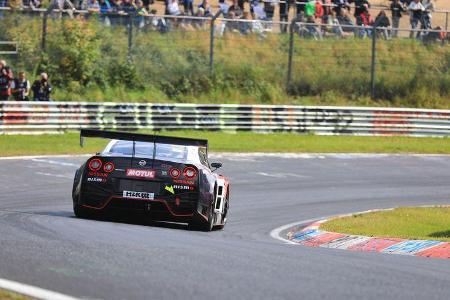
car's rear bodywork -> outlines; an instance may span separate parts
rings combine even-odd
[[[100,154],[91,157],[77,170],[74,181],[73,192],[74,211],[77,216],[85,217],[89,215],[102,214],[113,211],[131,214],[138,212],[144,213],[150,219],[183,222],[202,229],[211,230],[214,226],[223,227],[226,222],[229,203],[229,184],[227,178],[212,172],[208,160],[208,145],[206,140],[201,140],[117,132],[93,130],[81,130],[81,140],[85,137],[99,137],[113,139]]]

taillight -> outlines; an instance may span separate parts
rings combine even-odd
[[[101,169],[102,165],[102,163],[100,159],[94,159],[89,162],[88,166],[90,170],[95,172]]]
[[[171,168],[169,171],[170,176],[175,179],[176,179],[181,175],[181,171],[179,169],[175,168]]]
[[[184,177],[189,178],[187,179],[191,179],[195,177],[196,177],[197,173],[197,172],[194,168],[190,167],[186,167],[185,169],[184,167],[183,173]]]
[[[113,171],[115,167],[113,163],[111,162],[109,162],[105,164],[103,168],[104,171],[108,173]]]

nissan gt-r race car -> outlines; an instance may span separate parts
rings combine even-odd
[[[208,163],[208,140],[160,136],[121,132],[93,130],[80,130],[80,142],[82,146],[84,137],[94,137],[112,139],[103,151],[91,157],[76,171],[72,193],[74,213],[77,217],[86,218],[103,215],[113,211],[130,215],[138,212],[142,213],[151,220],[180,222],[188,223],[190,227],[201,230],[210,231],[214,228],[223,228],[226,224],[229,205],[230,188],[228,178],[213,172],[223,165],[219,163]]]

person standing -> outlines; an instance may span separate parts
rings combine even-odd
[[[420,0],[415,0],[410,3],[408,7],[408,11],[410,12],[410,21],[411,27],[410,38],[414,38],[414,34],[418,26],[419,22],[423,25],[423,14],[425,10],[425,9]],[[419,37],[421,32],[417,32],[417,37]]]
[[[14,79],[13,83],[12,84],[12,93],[16,101],[29,101],[29,95],[31,88],[30,82],[26,79],[26,76],[24,71],[20,72],[18,78]]]
[[[395,39],[398,35],[398,31],[400,20],[401,16],[402,18],[402,13],[406,11],[405,10],[399,0],[395,0],[391,3],[390,8],[392,15],[392,29],[393,27],[392,37],[395,37]]]
[[[34,82],[31,89],[32,89],[33,93],[33,100],[36,101],[50,101],[50,95],[52,91],[52,88],[48,80],[48,76],[47,73],[41,73],[40,78]]]
[[[6,61],[2,60],[0,60],[0,101],[7,101],[9,97],[11,94],[11,86],[13,79],[13,74],[11,68],[10,68],[6,65]]]

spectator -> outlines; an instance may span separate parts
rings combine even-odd
[[[244,11],[242,16],[241,19],[241,20],[245,20],[243,22],[239,22],[239,30],[242,35],[247,35],[251,33],[251,30],[252,26],[251,22],[245,22],[251,20],[251,16],[249,12],[248,11]]]
[[[13,73],[11,69],[7,66],[6,61],[2,60],[0,60],[0,101],[7,101],[9,97],[11,94],[11,86],[13,79]]]
[[[89,0],[87,4],[87,9],[90,14],[95,13],[95,14],[100,12],[100,6],[97,0]]]
[[[272,21],[274,16],[275,9],[275,5],[274,1],[265,1],[263,2],[264,6],[264,11],[266,16],[266,20],[268,21]]]
[[[400,0],[395,0],[391,3],[390,8],[392,15],[392,26],[393,30],[392,35],[393,37],[397,37],[398,35],[398,31],[400,20],[401,16],[402,18],[402,13],[405,12],[405,11],[402,4],[398,1]]]
[[[333,8],[335,11],[337,16],[342,16],[341,11],[347,9],[347,10],[351,8],[350,7],[347,0],[333,0],[334,8]]]
[[[219,7],[223,14],[223,15],[227,15],[230,7],[231,6],[224,1],[226,0],[219,0]]]
[[[356,19],[356,24],[361,27],[365,27],[363,28],[359,28],[359,37],[363,39],[366,35],[369,36],[371,35],[371,31],[368,27],[372,25],[372,20],[369,12],[369,8],[367,4],[363,4],[363,9]]]
[[[240,5],[239,0],[233,0],[233,4],[229,7],[228,12],[233,12],[235,17],[238,18],[240,18],[243,14],[243,10]]]
[[[306,18],[314,17],[315,15],[315,0],[310,0],[305,4],[304,9],[304,11]]]
[[[340,38],[343,37],[343,31],[341,26],[336,16],[336,15],[335,11],[330,9],[330,13],[327,18],[326,21],[328,26],[326,27],[331,28],[331,30],[336,36]]]
[[[143,28],[145,25],[145,18],[149,15],[148,12],[145,7],[143,1],[139,0],[137,0],[136,3],[136,24],[138,28]]]
[[[13,96],[16,101],[29,101],[29,94],[31,87],[30,83],[26,78],[25,72],[19,72],[19,77],[13,80],[12,85],[11,87]]]
[[[279,3],[279,18],[280,22],[288,22],[288,18],[290,5],[290,0],[285,0]],[[280,29],[281,33],[286,33],[287,31],[287,24],[280,23]]]
[[[370,8],[370,4],[368,0],[351,0],[348,2],[352,3],[353,1],[355,6],[354,11],[354,15],[355,19],[359,18],[363,14],[365,14],[365,11],[369,9]]]
[[[432,27],[432,22],[431,24],[432,16],[432,11],[433,13],[435,9],[434,2],[433,0],[423,0],[422,3],[422,4],[424,7],[423,20],[422,29],[431,29]]]
[[[414,38],[414,33],[419,23],[423,24],[423,14],[425,9],[420,0],[414,0],[409,4],[408,9],[409,13],[410,11],[410,21],[411,27],[410,38]],[[417,37],[421,36],[420,35],[420,31],[418,34],[417,32]]]
[[[203,9],[203,14],[200,16],[205,17],[209,17],[213,15],[210,4],[209,5],[209,0],[204,0],[198,5],[198,9]]]
[[[321,1],[320,0],[316,0],[315,7],[315,18],[318,19],[323,20],[324,13],[324,9]]]
[[[193,0],[183,0],[184,12],[185,15],[189,15],[189,12],[193,17],[194,13],[193,4]]]
[[[375,22],[377,29],[377,35],[381,33],[385,39],[389,39],[389,33],[388,29],[390,26],[390,22],[384,10],[381,10],[377,16],[375,20]]]
[[[169,0],[169,3],[167,7],[168,13],[170,15],[177,16],[181,15],[181,12],[179,7],[178,2],[177,0]]]
[[[40,78],[34,82],[31,88],[33,92],[33,100],[36,101],[50,101],[50,95],[52,91],[52,88],[48,80],[48,76],[47,73],[41,73]]]
[[[340,14],[336,17],[338,21],[341,26],[341,28],[344,33],[353,32],[354,32],[354,28],[352,28],[354,25],[353,21],[350,18],[348,14],[348,10],[346,9],[343,9],[339,10]]]
[[[302,0],[298,1],[292,0],[285,0],[287,1],[291,1],[294,3],[296,3],[296,19],[298,22],[302,22],[304,21],[305,11],[305,7],[306,3],[310,0]]]

